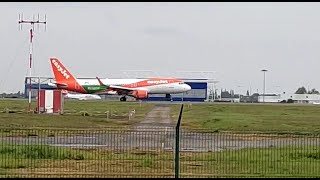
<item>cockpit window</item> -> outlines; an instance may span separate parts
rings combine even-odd
[[[179,82],[179,84],[186,84],[183,82]]]

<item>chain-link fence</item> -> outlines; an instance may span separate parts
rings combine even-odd
[[[0,129],[0,177],[7,177],[175,177],[175,129],[171,127],[157,128],[136,127],[132,129],[122,129],[86,130],[34,129]],[[187,129],[180,129],[180,136],[179,177],[289,177],[320,177],[320,135],[314,134],[297,135],[284,133],[280,134],[269,133],[239,132],[235,133],[227,132],[213,132],[205,130]]]

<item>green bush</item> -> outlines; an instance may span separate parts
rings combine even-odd
[[[84,160],[85,158],[84,154],[81,153],[74,150],[70,150],[54,147],[47,146],[33,145],[23,145],[25,146],[18,145],[14,146],[10,145],[12,146],[1,146],[0,149],[0,155],[5,156],[10,156],[14,158],[38,159],[57,159],[62,160],[66,159],[73,160]]]

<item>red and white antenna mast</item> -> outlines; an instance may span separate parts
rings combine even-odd
[[[47,24],[46,20],[46,16],[45,14],[44,21],[40,21],[40,16],[38,13],[37,20],[35,20],[35,15],[33,15],[33,20],[24,20],[23,18],[23,14],[19,14],[19,22],[18,20],[19,26],[19,30],[22,30],[22,24],[29,24],[31,25],[30,32],[30,40],[29,57],[29,88],[28,101],[29,103],[28,110],[31,111],[31,92],[32,86],[31,82],[32,64],[32,53],[33,47],[34,29],[35,31],[34,25],[37,24],[39,29],[39,24],[44,24],[45,26],[45,32],[46,30],[46,24]]]

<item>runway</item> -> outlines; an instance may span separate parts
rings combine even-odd
[[[152,129],[143,127],[141,130],[136,128],[132,130],[124,131],[109,131],[99,134],[94,134],[90,133],[86,135],[70,136],[44,137],[2,137],[0,141],[16,144],[37,144],[63,147],[82,148],[104,148],[110,150],[128,150],[132,149],[147,150],[152,150],[159,149],[169,151],[173,151],[175,146],[175,133],[173,128]],[[320,145],[320,138],[290,137],[284,137],[280,138],[276,136],[265,137],[234,134],[214,133],[206,133],[181,131],[180,151],[207,152],[212,152],[226,150],[232,150],[244,148],[275,147],[290,145],[295,146],[311,145],[318,146]]]

